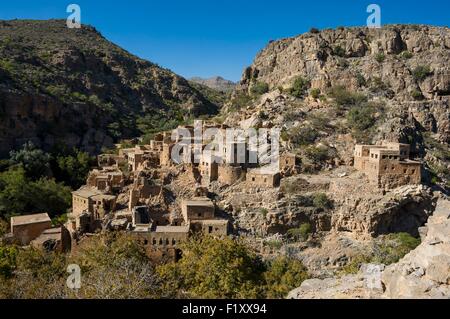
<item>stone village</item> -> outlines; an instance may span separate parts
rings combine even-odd
[[[282,178],[297,174],[301,164],[298,158],[293,154],[286,152],[280,154],[277,170],[266,170],[257,163],[250,163],[248,141],[241,141],[228,143],[221,162],[216,159],[218,153],[210,151],[202,152],[199,163],[175,163],[172,159],[172,150],[181,138],[172,139],[172,132],[164,132],[155,135],[148,145],[137,145],[132,148],[120,149],[117,154],[103,154],[98,156],[98,167],[90,172],[85,185],[72,193],[72,209],[64,226],[52,227],[51,221],[47,213],[11,217],[11,232],[5,239],[23,246],[33,246],[41,249],[68,252],[82,245],[83,241],[102,229],[128,232],[145,246],[148,257],[155,262],[180,259],[179,243],[186,240],[194,234],[210,234],[214,236],[226,236],[232,232],[232,226],[227,215],[220,212],[209,189],[210,183],[215,182],[225,186],[239,183],[264,189],[278,187]],[[354,168],[366,175],[366,182],[380,189],[390,189],[404,185],[421,183],[421,162],[410,160],[410,145],[383,141],[376,145],[356,145],[354,151]],[[187,197],[182,194],[174,195],[166,186],[178,180],[186,178],[186,185],[192,185],[194,189],[193,196]],[[193,158],[193,149],[186,147],[181,150],[183,158]],[[203,123],[203,128],[212,127],[222,130],[227,129],[225,125]],[[238,147],[244,147],[245,152],[244,160],[237,161]],[[178,130],[186,130],[193,131],[194,126],[183,126],[175,130],[175,137]],[[204,150],[208,141],[203,140],[201,144]]]

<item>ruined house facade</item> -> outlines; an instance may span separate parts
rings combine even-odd
[[[8,237],[8,240],[21,246],[30,246],[47,251],[66,252],[70,250],[71,244],[71,237],[69,232],[64,226],[52,227],[51,219],[47,213],[40,214],[35,214],[11,217],[11,232]]]
[[[421,184],[421,162],[409,160],[410,152],[410,145],[383,141],[381,145],[356,145],[354,152],[354,167],[358,170],[366,174],[370,182],[374,183],[378,187],[384,189],[389,189],[409,184]]]

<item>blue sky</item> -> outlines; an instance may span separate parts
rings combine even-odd
[[[192,0],[188,1],[174,0],[129,0],[125,1],[105,0],[15,0],[0,2],[0,19],[26,18],[31,19],[67,18],[66,8],[69,3],[80,4],[82,11],[82,23],[94,25],[106,37],[134,54],[164,66],[185,77],[199,76],[206,77],[217,75],[236,81],[240,78],[243,69],[251,63],[254,57],[270,40],[293,36],[308,31],[311,27],[324,28],[343,26],[365,25],[368,14],[365,10],[370,3],[380,4],[382,11],[382,24],[401,23],[415,23],[445,26],[450,25],[450,0],[409,0],[346,0],[334,1],[330,0],[310,1],[277,0],[273,1],[261,0]]]

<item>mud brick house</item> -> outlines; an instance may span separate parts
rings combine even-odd
[[[25,246],[30,244],[30,242],[39,237],[45,230],[49,229],[52,225],[51,220],[47,213],[37,214],[11,217],[11,233],[14,241],[19,243],[20,245]]]
[[[264,187],[270,188],[279,186],[280,180],[280,174],[277,172],[272,172],[261,169],[252,169],[247,171],[246,179],[247,183],[253,186]]]
[[[356,145],[354,152],[354,167],[367,175],[368,179],[378,187],[384,189],[396,188],[403,185],[412,184],[421,184],[421,162],[409,160],[410,152],[410,145],[383,141],[381,145]]]

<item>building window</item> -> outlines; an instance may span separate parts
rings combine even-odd
[[[415,169],[412,169],[411,173],[414,174],[415,174]]]
[[[213,228],[214,227],[210,226],[208,228],[208,233],[212,234],[211,233],[213,232]]]
[[[157,242],[155,238],[153,240],[153,245],[156,245]]]
[[[202,213],[198,213],[198,217],[202,217]]]
[[[255,181],[255,177],[252,177],[252,181]]]

